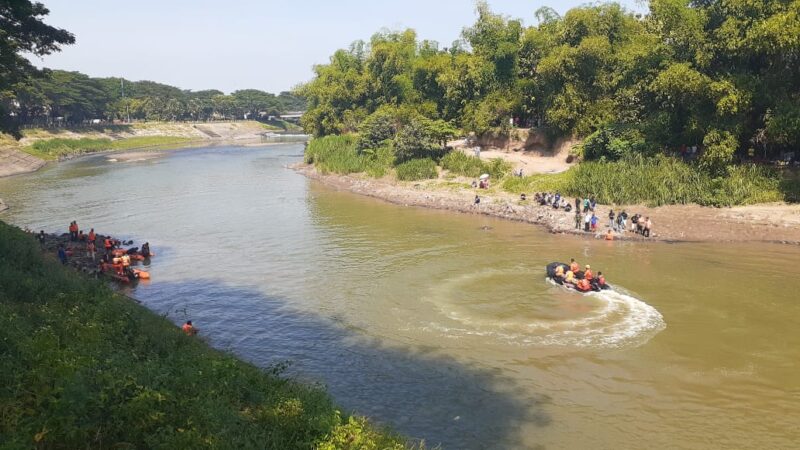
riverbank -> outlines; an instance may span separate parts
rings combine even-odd
[[[182,147],[212,144],[240,144],[245,145],[261,142],[263,133],[273,131],[276,127],[253,121],[240,121],[238,122],[169,123],[153,122],[131,124],[101,125],[67,129],[37,129],[25,130],[23,139],[17,141],[7,136],[0,136],[0,177],[32,172],[41,168],[49,161],[68,159],[90,153],[141,150],[146,152]]]
[[[400,182],[390,177],[372,178],[360,174],[343,175],[321,172],[311,165],[300,163],[291,168],[309,178],[317,180],[330,187],[376,198],[399,205],[423,207],[490,216],[545,226],[551,232],[603,239],[606,233],[610,206],[598,205],[596,212],[600,225],[597,233],[588,233],[575,229],[574,214],[534,204],[532,200],[521,201],[518,196],[494,188],[487,190],[470,188],[468,179],[432,180],[413,182]],[[630,232],[613,233],[616,240],[640,240],[675,242],[768,242],[800,245],[800,205],[775,204],[717,208],[694,205],[675,205],[656,207],[637,205],[613,206],[616,213],[624,210],[630,215],[637,213],[650,217],[653,223],[653,232],[649,239]],[[474,195],[480,195],[481,203],[474,204]]]
[[[50,447],[221,448],[317,448],[321,449],[358,448],[405,448],[402,440],[367,424],[365,419],[341,414],[323,390],[281,377],[281,367],[261,369],[208,346],[201,338],[185,336],[173,323],[109,289],[105,284],[82,276],[57,262],[49,253],[41,251],[33,236],[0,221],[0,335],[5,357],[0,360],[0,401],[4,405],[0,423],[0,435],[7,447]]]

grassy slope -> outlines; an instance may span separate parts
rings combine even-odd
[[[211,348],[197,338],[185,337],[172,323],[112,291],[100,282],[88,280],[42,254],[32,237],[0,221],[0,407],[0,448],[305,448],[404,448],[400,441],[365,424],[364,419],[342,417],[324,391],[278,377]]]
[[[40,140],[22,148],[22,150],[34,156],[47,160],[52,160],[71,155],[110,150],[126,150],[139,148],[162,147],[184,144],[193,140],[189,138],[174,136],[137,136],[114,140],[103,138],[83,138],[77,139],[55,138]]]

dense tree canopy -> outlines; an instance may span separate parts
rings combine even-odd
[[[13,86],[41,73],[21,54],[28,53],[38,56],[46,55],[59,50],[60,46],[73,43],[75,38],[69,32],[45,24],[41,19],[50,12],[40,3],[34,3],[28,0],[0,0],[0,132],[10,132],[18,136],[18,123],[13,118],[13,111],[16,101]]]
[[[304,109],[305,100],[292,93],[284,92],[277,96],[260,90],[250,89],[236,91],[229,95],[217,90],[189,91],[150,81],[130,81],[117,78],[92,78],[80,73],[54,70],[40,77],[26,79],[13,86],[16,103],[14,111],[18,122],[22,124],[45,125],[54,123],[77,124],[95,119],[110,120],[200,120],[242,118],[258,119],[292,110]]]
[[[315,66],[315,78],[297,90],[310,104],[303,121],[306,130],[318,136],[359,130],[366,119],[367,129],[388,120],[380,108],[391,107],[412,110],[424,119],[445,121],[464,130],[482,133],[515,125],[540,127],[553,136],[574,135],[591,138],[587,157],[618,158],[629,152],[654,153],[686,145],[703,147],[703,166],[714,172],[750,148],[766,155],[797,148],[800,143],[800,0],[650,0],[648,15],[635,14],[614,3],[585,6],[570,10],[562,17],[547,7],[536,12],[538,24],[525,27],[521,21],[493,13],[484,2],[477,2],[477,22],[463,30],[462,39],[445,48],[433,41],[419,40],[413,30],[377,33],[367,42],[358,41],[334,54],[328,64]],[[381,133],[368,139],[382,139]]]

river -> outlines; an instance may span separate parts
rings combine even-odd
[[[127,289],[147,307],[179,323],[192,319],[206,340],[262,367],[290,360],[289,375],[325,385],[340,405],[411,436],[447,449],[518,448],[796,448],[800,440],[800,303],[796,284],[800,253],[796,247],[767,244],[684,244],[609,242],[550,234],[538,227],[490,218],[398,206],[330,189],[285,168],[302,158],[303,145],[291,144],[265,147],[222,147],[176,151],[148,161],[114,162],[102,154],[53,165],[37,173],[0,180],[0,195],[11,207],[0,219],[33,229],[64,232],[70,221],[138,243],[148,239],[157,255],[149,267],[153,280]],[[545,282],[544,265],[573,258],[603,272],[622,293],[580,296]]]

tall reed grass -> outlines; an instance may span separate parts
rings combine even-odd
[[[358,173],[365,172],[374,177],[380,177],[385,175],[394,162],[394,156],[390,148],[384,147],[364,152],[360,152],[357,147],[357,135],[331,135],[314,139],[310,141],[305,151],[304,159],[305,163],[314,164],[321,172],[330,172],[342,174]]]
[[[500,158],[493,159],[488,162],[484,161],[477,157],[469,155],[459,150],[453,150],[448,153],[441,159],[440,164],[442,168],[455,174],[473,178],[477,178],[482,174],[487,173],[495,179],[500,179],[511,171],[511,165]]]
[[[423,159],[414,159],[401,163],[396,168],[396,173],[397,179],[404,181],[412,181],[436,178],[438,175],[436,168],[436,164],[431,158],[425,158]]]
[[[693,166],[671,157],[660,156],[653,158],[634,158],[613,162],[584,162],[564,173],[552,175],[536,175],[520,178],[509,178],[504,181],[503,188],[513,193],[559,192],[563,195],[580,197],[594,195],[599,202],[610,204],[634,204],[643,203],[651,206],[694,203],[711,206],[726,206],[788,200],[795,194],[785,190],[780,173],[771,168],[751,165],[732,166],[725,177],[714,178]]]

